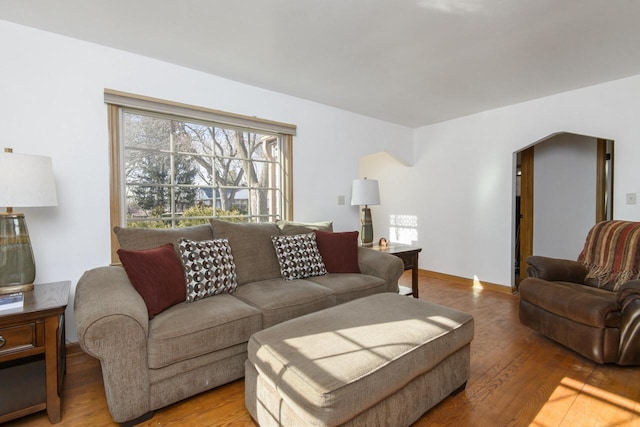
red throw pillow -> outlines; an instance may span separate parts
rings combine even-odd
[[[360,273],[358,262],[358,231],[346,232],[338,232],[336,233],[316,230],[316,242],[320,253],[323,259],[326,270],[330,273]]]
[[[131,283],[144,300],[148,310],[149,319],[171,306],[186,300],[186,287],[185,276],[180,262],[172,244],[168,243],[157,248],[137,251],[121,249],[117,251],[119,257]]]

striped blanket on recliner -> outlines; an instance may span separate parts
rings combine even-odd
[[[588,233],[584,247],[577,260],[584,264],[589,270],[585,280],[586,284],[600,288],[615,291],[624,283],[630,280],[640,278],[640,222],[614,220],[597,223]]]

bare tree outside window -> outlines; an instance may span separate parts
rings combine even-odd
[[[279,136],[249,129],[235,128],[218,124],[176,119],[171,117],[129,110],[123,112],[122,133],[124,164],[123,170],[126,201],[126,221],[128,227],[181,227],[206,222],[208,218],[214,216],[236,221],[264,222],[280,219],[282,212],[282,142]]]

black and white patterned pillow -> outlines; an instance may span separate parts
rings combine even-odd
[[[315,233],[291,235],[271,236],[275,251],[280,265],[281,273],[283,279],[288,280],[299,279],[314,276],[319,276],[327,274],[323,260],[318,250],[316,242]]]
[[[219,239],[204,241],[194,241],[182,238],[178,242],[185,273],[186,283],[186,302],[193,302],[207,297],[225,292],[233,292],[238,288],[236,268],[228,239]]]

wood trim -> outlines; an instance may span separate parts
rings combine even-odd
[[[121,179],[122,175],[121,154],[119,141],[120,139],[120,106],[108,104],[108,111],[109,142],[110,162],[110,219],[111,263],[119,263],[119,258],[116,253],[119,248],[117,237],[113,231],[114,227],[122,225],[122,209],[121,198],[122,184]]]
[[[140,95],[109,89],[104,89],[105,102],[110,105],[133,108],[181,116],[191,118],[195,118],[222,123],[227,125],[247,127],[260,130],[273,132],[290,135],[295,135],[297,129],[296,125],[264,119],[253,116],[249,116],[222,111],[204,107],[197,106],[151,97]]]
[[[614,219],[614,214],[615,186],[614,178],[615,164],[615,145],[613,140],[608,140],[609,147],[608,151],[610,156],[609,165],[609,186],[608,191],[610,199],[608,202],[610,210],[609,219]]]
[[[119,246],[117,237],[113,231],[114,227],[124,225],[123,210],[121,194],[123,188],[122,177],[122,158],[120,142],[121,134],[121,116],[122,106],[115,104],[107,104],[108,108],[109,147],[110,157],[110,249],[111,265],[120,263],[117,253]],[[284,220],[293,220],[293,134],[280,134],[284,152],[281,166],[282,174],[282,196],[283,200],[282,215]]]
[[[289,135],[284,136],[283,146],[286,150],[283,156],[283,179],[284,177],[282,196],[284,197],[283,204],[283,219],[289,221],[293,221],[294,217],[293,210],[293,136]]]
[[[457,276],[444,273],[427,270],[419,269],[419,275],[430,278],[459,283],[473,288],[477,285],[474,279]],[[505,286],[488,282],[480,281],[480,284],[483,290],[488,290],[511,295],[517,292],[509,286]]]
[[[67,342],[65,345],[66,358],[71,357],[83,354],[85,354],[85,353],[80,346],[78,342]]]
[[[596,223],[603,221],[606,219],[606,163],[606,140],[602,139],[597,139],[597,145],[596,149],[597,153],[596,160],[596,208],[595,217]]]
[[[535,147],[531,147],[520,152],[521,158],[521,176],[520,189],[521,193],[520,202],[520,240],[520,257],[519,261],[520,267],[520,274],[519,279],[524,279],[526,277],[526,268],[527,266],[526,259],[533,254],[534,202],[534,157]]]

